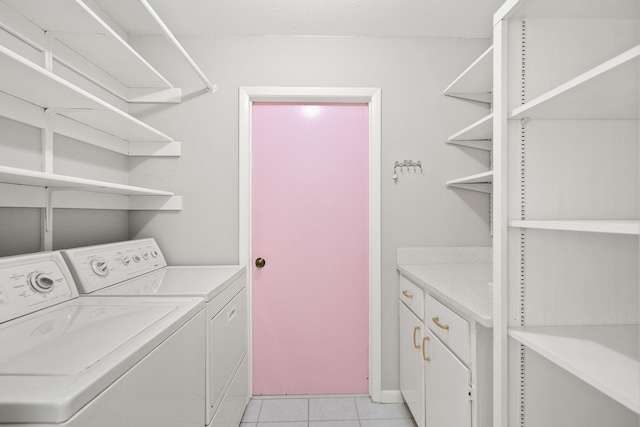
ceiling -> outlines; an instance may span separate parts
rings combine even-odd
[[[505,0],[149,0],[150,4],[175,35],[294,35],[339,36],[488,38],[492,33],[492,15]],[[138,0],[94,0],[98,5],[130,34],[160,34],[159,29]]]

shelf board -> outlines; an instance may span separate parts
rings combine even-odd
[[[493,114],[489,114],[476,122],[468,126],[462,130],[450,136],[447,141],[448,143],[486,150],[490,150],[493,131]]]
[[[489,171],[457,179],[448,181],[446,183],[447,186],[452,187],[468,190],[476,191],[486,193],[491,193],[492,189],[492,185],[493,171]]]
[[[442,92],[444,95],[453,97],[473,100],[487,103],[491,103],[491,95],[493,84],[493,46],[491,46]]]
[[[639,16],[638,0],[620,0],[613,2],[606,0],[587,1],[581,0],[507,0],[494,15],[494,26],[499,21],[505,19],[538,18],[558,18],[581,19],[628,19]]]
[[[640,387],[638,381],[640,374],[640,366],[638,352],[638,325],[627,326],[581,326],[513,328],[509,330],[509,335],[516,340],[579,378],[636,413],[640,413]]]
[[[172,192],[151,189],[75,177],[16,168],[4,166],[0,166],[0,183],[19,185],[44,188],[46,187],[58,190],[66,190],[87,191],[99,193],[105,193],[117,195],[134,196],[175,196]]]
[[[170,82],[166,79],[142,57],[119,35],[81,0],[58,0],[54,2],[37,0],[3,0],[4,3],[49,34],[54,33],[55,38],[115,78],[125,86],[131,88],[149,88],[168,89],[173,88]]]
[[[539,119],[624,119],[637,120],[639,112],[639,93],[640,45],[627,51],[567,82],[513,110],[510,119],[520,119],[524,118]]]
[[[514,227],[534,229],[570,231],[603,233],[618,234],[640,235],[640,221],[626,220],[528,220],[522,221],[518,220],[516,221],[510,221],[509,226]]]
[[[18,55],[4,46],[0,46],[0,67],[3,71],[3,77],[0,81],[0,92],[6,93],[40,107],[54,110],[58,110],[58,114],[129,142],[157,142],[162,143],[173,142],[172,138],[166,135],[126,113],[114,107],[106,102]]]

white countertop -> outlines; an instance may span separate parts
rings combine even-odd
[[[493,287],[489,283],[492,279],[492,263],[452,263],[450,264],[400,264],[396,267],[400,273],[422,288],[427,292],[462,316],[475,321],[486,327],[492,327],[493,301]]]

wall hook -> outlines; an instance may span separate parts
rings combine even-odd
[[[413,169],[413,173],[418,174],[417,169],[419,169],[421,175],[423,171],[421,161],[415,162],[411,160],[404,160],[403,162],[395,161],[394,165],[392,178],[397,182],[399,178],[397,171],[398,168],[400,168],[400,173],[405,175],[405,167],[408,174],[411,172],[411,168]]]

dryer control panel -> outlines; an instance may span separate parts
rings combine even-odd
[[[69,267],[77,285],[79,293],[84,294],[91,293],[162,268],[167,266],[165,259],[154,239],[141,239],[79,248],[61,251]]]
[[[64,302],[77,297],[78,293],[71,275],[59,252],[43,252],[39,253],[5,258],[0,259],[0,323]]]

